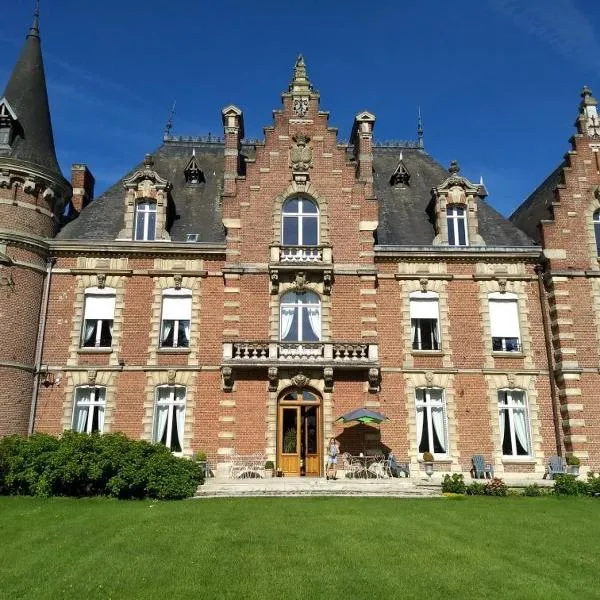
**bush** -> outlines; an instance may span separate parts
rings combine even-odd
[[[197,462],[175,457],[164,445],[132,440],[121,434],[89,435],[67,431],[58,439],[45,434],[37,434],[30,437],[11,436],[0,440],[0,493],[14,495],[59,496],[90,496],[105,495],[121,498],[137,498],[178,499],[192,495],[202,481],[203,473],[201,467]]]
[[[588,494],[588,485],[586,482],[580,481],[573,475],[567,474],[559,474],[554,476],[554,492],[556,495],[571,496],[579,496]]]
[[[265,462],[265,469],[268,470],[273,470],[275,467],[274,462],[269,460]]]
[[[529,497],[538,497],[546,494],[539,485],[535,483],[525,486],[523,491],[523,495]]]
[[[566,457],[566,461],[567,465],[572,466],[580,466],[581,462],[579,458],[574,455],[570,455]]]
[[[593,496],[600,496],[600,474],[597,476],[595,476],[593,471],[589,471],[587,475],[587,483],[588,493]]]
[[[432,462],[434,461],[434,457],[432,453],[428,452],[424,452],[423,455],[423,462]]]
[[[493,479],[486,483],[484,491],[485,495],[490,496],[508,496],[508,489],[506,485],[501,478],[494,477]]]
[[[466,491],[467,495],[484,495],[486,487],[484,483],[477,482],[473,482],[466,486]]]
[[[447,474],[443,477],[442,486],[442,492],[446,493],[465,494],[466,490],[466,486],[464,480],[464,476],[461,474],[455,473],[451,475]]]

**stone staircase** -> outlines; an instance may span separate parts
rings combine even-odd
[[[385,497],[412,498],[430,498],[441,497],[441,487],[424,480],[410,478],[372,479],[339,479],[335,481],[322,478],[300,477],[285,477],[283,478],[258,478],[240,479],[210,478],[196,491],[195,498],[236,497],[305,497],[328,496]]]

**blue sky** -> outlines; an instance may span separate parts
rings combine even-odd
[[[558,163],[568,149],[582,86],[587,83],[600,98],[600,3],[575,0],[476,0],[412,2],[378,1],[372,2],[308,0],[298,3],[271,0],[214,2],[175,0],[105,0],[97,3],[42,0],[41,28],[58,157],[66,174],[73,162],[85,162],[96,176],[98,193],[117,180],[147,153],[159,147],[171,103],[177,101],[173,133],[183,135],[222,134],[220,109],[231,102],[243,108],[247,137],[262,137],[262,128],[271,123],[271,111],[280,107],[280,94],[288,85],[296,54],[304,53],[312,83],[321,93],[321,109],[331,111],[330,124],[339,128],[340,138],[347,139],[354,115],[366,109],[376,114],[376,139],[415,139],[417,106],[422,106],[426,150],[443,165],[457,158],[465,176],[477,181],[482,174],[490,193],[489,202],[508,215]],[[4,87],[31,21],[33,0],[0,0],[0,88]]]

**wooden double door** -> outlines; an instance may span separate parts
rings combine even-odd
[[[289,392],[279,401],[278,416],[277,447],[277,468],[282,470],[286,476],[320,476],[323,469],[321,407],[320,398],[311,392],[305,391]]]

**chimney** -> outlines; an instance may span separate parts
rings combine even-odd
[[[71,182],[73,190],[72,200],[72,204],[75,210],[79,213],[93,200],[95,180],[85,164],[73,164],[71,171]]]
[[[351,134],[351,142],[354,147],[354,155],[357,166],[357,174],[359,181],[365,182],[367,190],[366,197],[373,197],[373,160],[372,139],[375,120],[375,116],[367,111],[364,111],[356,115]]]
[[[244,136],[244,124],[242,111],[237,107],[233,105],[229,105],[222,110],[222,116],[224,128],[225,147],[224,151],[225,155],[224,182],[224,195],[231,195],[235,194],[236,188],[236,179],[239,174],[239,168],[241,141]]]

